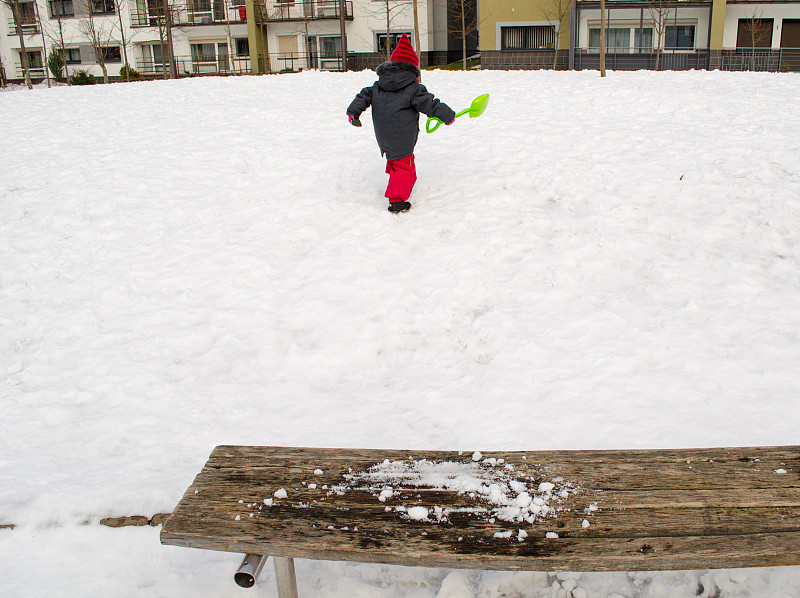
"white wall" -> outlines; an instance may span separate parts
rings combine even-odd
[[[708,39],[710,10],[705,8],[687,8],[683,7],[678,9],[677,18],[679,24],[691,21],[695,26],[695,49],[708,49]],[[643,13],[638,9],[614,9],[612,5],[609,27],[613,27],[616,23],[621,26],[638,27],[642,16],[646,27],[654,21],[654,15],[645,7]],[[600,10],[582,10],[580,14],[579,35],[577,47],[582,48],[588,47],[588,38],[589,22],[600,21]],[[675,13],[671,10],[667,22],[668,26],[673,21]]]
[[[774,20],[772,43],[772,48],[780,48],[780,43],[782,19],[800,19],[800,4],[728,4],[726,9],[723,42],[723,48],[736,48],[739,19],[761,18]]]

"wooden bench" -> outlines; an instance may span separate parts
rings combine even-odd
[[[800,446],[665,450],[500,452],[487,453],[233,446],[218,446],[162,528],[161,543],[247,554],[235,579],[241,585],[252,586],[267,556],[273,556],[280,598],[297,597],[293,558],[299,558],[486,570],[611,571],[706,569],[800,564]]]

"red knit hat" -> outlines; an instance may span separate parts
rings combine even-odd
[[[419,68],[419,58],[415,52],[406,34],[404,32],[397,46],[391,54],[391,61],[400,61],[410,63]]]

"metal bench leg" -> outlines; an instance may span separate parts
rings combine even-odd
[[[292,558],[280,557],[273,557],[273,559],[279,598],[298,598],[294,562]]]
[[[239,568],[235,574],[234,579],[237,584],[242,587],[247,588],[253,587],[267,559],[264,555],[246,554]]]

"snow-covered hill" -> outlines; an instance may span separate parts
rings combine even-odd
[[[473,450],[623,448],[800,444],[800,172],[800,79],[792,75],[706,72],[662,73],[531,72],[425,72],[423,84],[458,111],[483,92],[492,94],[487,113],[421,137],[415,152],[419,178],[408,214],[390,215],[383,194],[386,177],[367,114],[362,129],[349,127],[344,112],[354,94],[376,77],[368,71],[160,82],[0,93],[0,522],[18,526],[0,530],[0,594],[11,596],[239,596],[231,578],[239,557],[159,546],[156,528],[113,530],[96,525],[103,516],[169,512],[215,446],[221,443]],[[445,591],[469,587],[476,597],[622,596],[627,597],[800,596],[800,567],[763,570],[592,575],[477,572],[451,577]],[[300,595],[323,597],[434,597],[448,571],[300,561]],[[257,595],[275,596],[271,576],[265,573]]]

